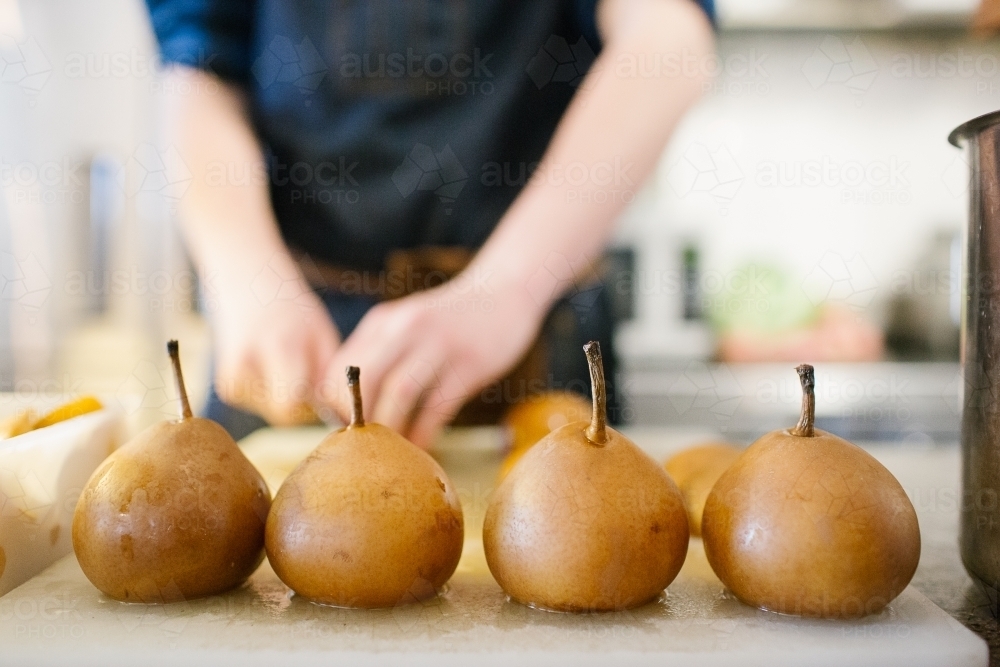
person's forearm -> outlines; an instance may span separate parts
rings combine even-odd
[[[655,167],[668,138],[683,114],[699,96],[705,79],[705,61],[712,49],[711,29],[702,11],[691,0],[605,0],[601,18],[606,44],[560,124],[550,146],[533,177],[469,267],[494,289],[510,288],[521,293],[525,306],[543,314],[568,286],[566,281],[583,277],[608,240],[617,217]],[[641,73],[653,63],[659,63],[660,76],[645,77]],[[676,63],[681,71],[674,72],[669,63]]]
[[[252,283],[265,267],[270,267],[284,277],[298,278],[299,273],[281,237],[270,202],[265,164],[239,92],[210,74],[178,66],[169,72],[165,91],[179,91],[168,96],[167,119],[170,138],[192,175],[191,185],[179,204],[180,223],[189,251],[210,289],[218,289],[233,306],[252,297]]]

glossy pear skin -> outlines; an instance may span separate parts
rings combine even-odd
[[[587,422],[574,422],[555,430],[530,449],[496,489],[486,513],[483,534],[485,553],[490,570],[504,591],[512,598],[525,604],[558,611],[598,611],[627,609],[654,600],[675,578],[685,559],[689,537],[687,518],[679,489],[660,466],[623,435],[608,427],[606,443],[596,445],[586,437]]]
[[[292,472],[276,495],[266,526],[266,549],[271,565],[281,580],[298,594],[316,602],[340,606],[372,608],[387,607],[433,596],[453,575],[461,555],[464,537],[463,516],[458,495],[445,473],[431,457],[391,429],[376,423],[349,427],[328,435],[315,451]]]
[[[780,431],[765,435],[748,448],[717,481],[706,502],[701,530],[709,563],[725,585],[743,602],[760,608],[788,614],[829,618],[851,618],[877,612],[903,591],[915,573],[920,553],[920,537],[916,514],[902,487],[889,471],[864,450],[836,436],[817,429],[811,438]]]
[[[688,516],[691,534],[696,537],[701,535],[701,524],[705,502],[713,486],[725,470],[739,457],[741,450],[727,443],[707,443],[683,450],[671,457],[665,464],[665,469],[678,486],[684,500]]]
[[[116,600],[135,602],[168,602],[222,593],[243,583],[263,560],[264,525],[271,499],[264,480],[224,429],[210,419],[190,418],[179,421],[155,423],[109,456],[92,475],[77,504],[72,527],[73,546],[83,572],[98,589]]]

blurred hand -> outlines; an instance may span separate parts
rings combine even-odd
[[[316,415],[313,409],[321,382],[340,340],[339,333],[321,301],[305,284],[294,286],[294,299],[281,294],[266,304],[254,299],[226,300],[223,294],[219,300],[221,307],[214,324],[216,362],[215,385],[218,394],[226,403],[258,414],[273,425],[290,425],[315,422]]]
[[[457,413],[467,400],[516,364],[537,335],[544,311],[512,290],[495,293],[487,288],[475,289],[460,276],[439,287],[380,304],[373,308],[333,356],[325,387],[344,386],[343,371],[348,364],[360,367],[365,419],[383,424],[400,432],[421,448],[429,447],[439,432]],[[350,405],[346,392],[338,391],[328,399],[331,406],[343,419],[349,415]]]
[[[996,33],[1000,28],[1000,0],[981,0],[981,1],[973,17],[972,23],[970,27],[973,34],[979,37],[986,38]]]

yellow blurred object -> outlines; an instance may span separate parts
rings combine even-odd
[[[102,403],[95,397],[88,395],[74,400],[60,406],[49,412],[32,424],[31,430],[43,428],[84,414],[101,410],[103,407]]]
[[[527,448],[533,445],[550,432],[568,423],[576,421],[589,421],[591,414],[591,405],[588,399],[578,394],[567,391],[552,391],[543,393],[516,404],[509,409],[501,422],[509,441],[511,450]]]
[[[590,420],[592,405],[587,399],[576,393],[565,391],[553,391],[543,393],[514,405],[506,413],[501,424],[511,451],[502,463],[497,480],[502,480],[528,449],[552,431],[571,422]]]
[[[732,444],[721,442],[713,442],[699,445],[683,450],[672,457],[665,464],[666,470],[678,485],[685,502],[691,534],[695,536],[701,536],[701,523],[705,502],[712,488],[718,479],[741,454],[742,450]]]
[[[0,439],[5,439],[14,437],[30,431],[37,416],[33,410],[29,409],[22,412],[10,416],[0,421]]]

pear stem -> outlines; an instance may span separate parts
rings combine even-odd
[[[606,387],[603,369],[602,357],[599,342],[592,341],[583,346],[588,362],[591,379],[593,400],[592,420],[585,432],[586,437],[595,444],[602,445],[607,442],[607,426]]]
[[[360,385],[360,369],[355,366],[348,366],[346,371],[348,386],[352,393],[353,401],[351,419],[349,427],[360,427],[365,425],[363,414],[363,409]]]
[[[181,420],[191,419],[193,416],[183,377],[181,365],[179,357],[179,345],[177,340],[169,340],[167,346],[167,350],[171,360],[180,398],[182,413]]]
[[[814,425],[815,419],[815,400],[814,391],[815,379],[813,366],[805,364],[796,367],[802,389],[802,400],[800,416],[798,423],[790,432],[793,436],[806,437],[813,437],[815,433]]]

